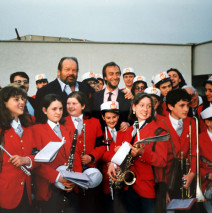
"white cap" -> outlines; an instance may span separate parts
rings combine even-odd
[[[212,74],[207,80],[207,82],[212,82]]]
[[[96,74],[95,77],[97,79],[102,79],[103,81],[103,78],[101,74]]]
[[[159,97],[160,97],[161,93],[159,89],[157,88],[151,87],[149,87],[145,89],[144,92],[151,95],[155,95]]]
[[[201,116],[203,120],[207,119],[212,117],[212,106],[208,107],[200,113]]]
[[[95,73],[93,72],[87,72],[83,74],[82,77],[82,81],[89,80],[93,80],[97,81],[96,76],[95,78]]]
[[[96,168],[89,168],[85,170],[84,171],[83,173],[87,175],[90,179],[89,184],[89,188],[94,188],[98,186],[102,181],[103,177],[101,172]]]
[[[102,112],[104,110],[107,111],[119,111],[119,102],[113,101],[107,101],[109,102],[103,102],[105,103],[101,104],[100,108]]]
[[[135,83],[141,81],[147,83],[146,77],[142,76],[136,76],[133,81],[133,83]]]
[[[123,71],[123,76],[126,74],[133,74],[135,77],[136,75],[133,68],[129,67],[126,68],[124,68]]]
[[[159,74],[152,76],[152,80],[154,84],[156,84],[161,81],[167,79],[165,78],[169,78],[168,74],[166,73],[168,72],[160,72]]]
[[[41,80],[44,79],[48,80],[45,74],[39,74],[35,76],[35,81]]]

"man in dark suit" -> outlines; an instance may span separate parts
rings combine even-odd
[[[114,62],[110,62],[106,64],[105,64],[103,68],[102,74],[106,84],[106,88],[100,91],[93,94],[92,99],[92,112],[93,116],[99,119],[102,125],[104,123],[101,116],[101,110],[100,108],[101,104],[107,101],[115,101],[119,102],[120,117],[119,120],[117,127],[120,128],[121,131],[125,131],[128,127],[129,125],[128,121],[128,117],[130,106],[130,101],[133,97],[131,93],[124,91],[119,90],[118,85],[120,81],[121,71],[120,72],[120,67]]]
[[[26,92],[27,93],[29,89],[29,77],[25,72],[19,71],[18,72],[12,73],[10,76],[10,83],[15,83],[19,84],[24,85]],[[33,116],[34,116],[35,101],[32,97],[28,96],[27,95],[26,110],[27,112]]]
[[[63,100],[64,112],[64,116],[68,115],[67,114],[66,105],[66,101],[69,94],[75,91],[80,91],[82,92],[90,99],[94,90],[95,89],[91,88],[89,84],[85,82],[78,82],[77,80],[79,68],[77,58],[73,57],[63,57],[60,61],[58,65],[58,78],[51,82],[37,91],[36,96],[36,100],[35,98],[36,104],[35,113],[36,121],[39,122],[42,120],[42,112],[41,114],[42,106],[42,99],[45,95],[50,94],[57,94],[61,96]]]

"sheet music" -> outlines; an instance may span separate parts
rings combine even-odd
[[[55,158],[56,157],[58,152],[62,146],[67,142],[65,140],[64,142],[64,137],[62,141],[51,141],[42,149],[37,153],[34,159],[35,162],[52,162]]]
[[[172,199],[167,206],[167,210],[179,210],[190,209],[196,201],[196,198],[193,198],[189,199]]]

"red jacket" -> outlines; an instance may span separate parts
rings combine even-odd
[[[107,151],[103,154],[102,159],[104,162],[102,170],[103,176],[103,190],[105,194],[109,194],[110,192],[109,177],[107,173],[108,167],[107,163],[111,162],[111,160],[113,156],[115,153],[114,149],[118,146],[121,146],[124,141],[124,138],[125,132],[118,131],[117,133],[116,142],[116,144],[113,140],[109,130],[107,131],[108,135],[108,138],[111,139],[110,145],[109,147],[109,151]],[[106,142],[106,137],[105,140]],[[105,135],[104,136],[105,138]]]
[[[107,147],[103,146],[96,147],[96,138],[102,136],[102,132],[99,120],[95,118],[92,118],[88,119],[83,119],[83,124],[85,124],[85,154],[91,154],[95,159],[95,163],[91,163],[86,166],[91,167],[96,167],[96,163],[102,156],[106,150],[106,148]],[[73,122],[71,116],[68,116],[64,119],[66,119],[65,126],[68,129],[71,142],[73,140],[74,130],[75,132],[75,127]],[[82,154],[83,152],[84,136],[82,131],[81,135],[78,135],[77,138],[77,149],[78,147],[80,153]],[[104,144],[104,141],[101,143]]]
[[[212,166],[208,166],[207,163],[203,162],[201,159],[201,157],[203,157],[207,159],[211,164],[212,162],[212,142],[209,136],[207,131],[202,133],[199,136],[199,145],[200,163],[200,168],[201,178],[202,188],[204,192],[207,186],[209,182],[210,181],[205,179],[205,175],[209,172],[210,173],[212,173]]]
[[[188,117],[184,119],[183,120],[183,131],[180,137],[179,137],[177,133],[173,127],[169,118],[169,116],[168,116],[164,118],[164,119],[170,131],[171,136],[174,144],[176,154],[180,159],[180,153],[182,152],[184,153],[183,158],[190,158],[189,149],[189,126],[191,121],[191,167],[191,172],[197,173],[196,172],[196,126],[194,121],[192,118]],[[167,163],[166,176],[166,180],[168,180],[172,161],[173,157],[173,153],[171,145],[171,144],[170,140],[167,144],[168,144],[168,152]],[[162,121],[162,120],[158,123],[162,128],[166,129],[166,127]]]
[[[0,173],[0,207],[6,209],[13,209],[17,207],[21,201],[25,185],[27,190],[29,201],[31,204],[31,176],[27,176],[21,169],[16,167],[12,164],[8,162],[10,157],[4,152],[3,153],[2,171]],[[4,148],[12,155],[29,156],[33,163],[34,156],[31,155],[32,151],[34,138],[32,132],[32,128],[30,127],[26,128],[22,127],[24,131],[21,138],[16,134],[13,128],[6,130],[4,138],[5,142]]]
[[[136,193],[145,198],[155,198],[155,191],[154,187],[155,183],[152,167],[152,166],[156,167],[157,172],[162,170],[164,166],[165,168],[167,161],[167,142],[157,142],[155,147],[155,151],[154,152],[152,151],[153,143],[143,145],[144,150],[145,150],[142,156],[141,157],[137,157],[133,160],[133,164],[134,165],[129,168],[134,171],[136,175],[136,181],[133,187]],[[153,120],[152,122],[143,127],[140,131],[140,139],[156,136],[155,131],[158,127],[158,126]],[[125,141],[129,142],[130,144],[132,137],[133,126],[132,126],[127,129],[127,131],[125,137]],[[137,140],[137,137],[136,135],[134,142],[134,144]]]
[[[39,200],[44,200],[46,201],[50,199],[52,192],[51,188],[50,183],[54,183],[59,173],[59,172],[55,169],[61,165],[67,164],[71,149],[72,141],[70,141],[69,134],[65,127],[61,125],[60,126],[61,132],[63,137],[65,137],[66,142],[62,148],[59,151],[56,157],[52,162],[48,163],[42,163],[41,166],[35,169],[36,179],[35,178],[36,190],[36,199]],[[61,141],[61,140],[55,133],[51,128],[48,123],[44,124],[39,124],[34,126],[35,138],[37,145],[37,149],[39,150],[41,149],[51,141]],[[77,149],[76,148],[73,170],[76,172],[82,172],[82,168],[80,162],[80,155]]]

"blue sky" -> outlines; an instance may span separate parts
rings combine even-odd
[[[212,40],[212,29],[211,25],[212,21],[212,0],[118,0],[20,0],[16,1],[12,0],[0,0],[0,40],[8,40],[16,37],[15,28],[17,28],[20,36],[30,35],[54,36],[58,37],[79,38],[95,41],[118,42],[167,43],[178,43],[182,44],[191,43],[199,43]]]

